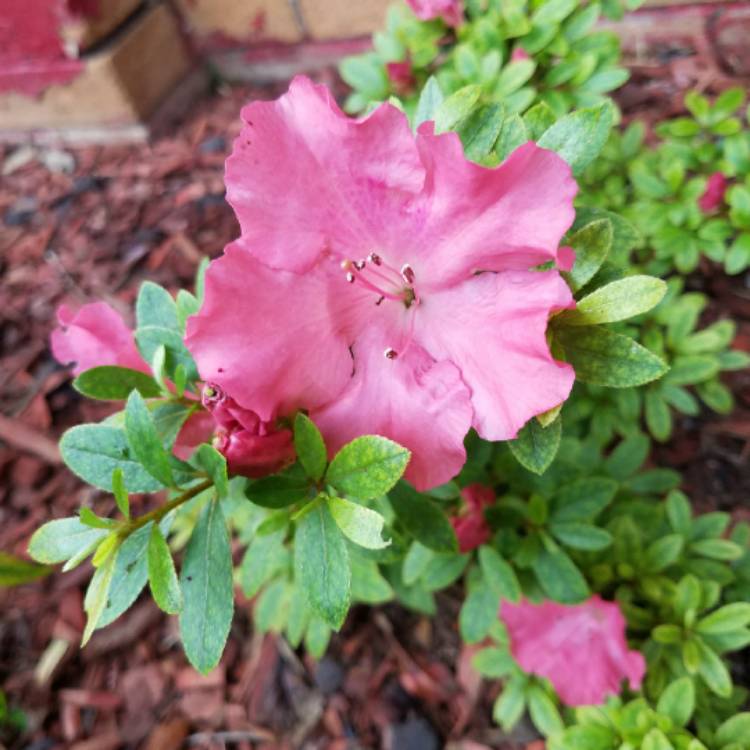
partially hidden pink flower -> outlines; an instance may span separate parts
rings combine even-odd
[[[496,501],[494,489],[478,483],[465,486],[461,491],[461,495],[464,505],[459,514],[451,519],[459,545],[459,549],[462,554],[468,552],[487,542],[491,537],[492,532],[484,516],[484,510]]]
[[[408,93],[413,89],[415,82],[411,63],[408,61],[390,62],[386,63],[386,70],[390,81],[395,91],[399,93]]]
[[[250,103],[243,111],[245,124],[227,164],[228,197],[237,214],[242,233],[207,270],[205,304],[188,322],[186,342],[205,381],[216,384],[239,405],[268,423],[304,407],[322,431],[332,452],[359,435],[381,433],[413,451],[406,477],[422,490],[452,479],[465,462],[464,437],[472,425],[485,440],[509,440],[532,417],[565,401],[575,380],[571,366],[552,359],[545,335],[550,314],[573,305],[572,294],[556,270],[528,270],[557,257],[559,241],[574,219],[573,199],[577,188],[568,166],[559,156],[528,142],[493,169],[466,160],[457,134],[434,135],[428,122],[414,135],[403,112],[386,103],[359,121],[345,117],[324,87],[298,77],[279,101]]]
[[[66,305],[61,305],[57,311],[59,326],[51,333],[51,346],[54,357],[63,365],[74,363],[73,373],[77,375],[89,369],[100,366],[113,365],[149,372],[149,368],[137,350],[132,330],[127,326],[120,314],[103,301],[84,305],[76,312]]]
[[[278,429],[273,424],[261,421],[256,413],[241,407],[216,386],[206,385],[203,391],[203,403],[210,413],[215,423],[216,429],[214,440],[215,447],[225,456],[230,474],[239,475],[255,478],[274,473],[293,463],[296,457],[291,430],[287,428]]]
[[[515,604],[505,601],[501,604],[500,615],[508,630],[513,657],[526,672],[549,679],[563,702],[570,706],[595,705],[603,703],[609,695],[619,694],[622,681],[627,679],[632,690],[640,689],[646,668],[645,659],[639,651],[629,650],[625,636],[626,623],[617,603],[604,601],[598,596],[594,596],[579,605],[564,605],[549,601],[536,605],[526,601]]]
[[[516,45],[513,50],[510,58],[511,62],[525,61],[531,59],[530,56],[522,46]]]
[[[447,25],[455,27],[460,25],[463,20],[463,4],[461,0],[407,0],[416,16],[421,20],[430,20],[436,18],[442,18]]]
[[[714,172],[708,179],[704,193],[698,198],[698,207],[705,213],[709,213],[719,208],[723,202],[728,185],[726,177],[720,172]]]

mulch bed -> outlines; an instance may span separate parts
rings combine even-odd
[[[418,750],[450,746],[462,750],[544,748],[532,729],[524,723],[510,739],[490,723],[491,705],[498,686],[481,682],[469,667],[470,652],[462,650],[455,627],[459,602],[456,592],[442,593],[439,618],[428,620],[391,605],[377,612],[358,607],[320,664],[299,655],[274,636],[253,635],[250,602],[241,600],[221,667],[207,677],[196,675],[181,654],[175,620],[164,617],[145,596],[124,618],[97,634],[83,652],[77,647],[83,629],[82,596],[91,570],[83,567],[36,584],[0,592],[0,685],[11,704],[24,710],[29,728],[22,738],[2,737],[8,748],[86,750],[208,748],[384,748]],[[71,514],[96,498],[99,509],[110,499],[77,481],[61,464],[54,442],[67,426],[104,417],[107,408],[81,399],[69,386],[69,375],[52,360],[47,345],[57,306],[104,299],[129,316],[140,281],[150,278],[173,290],[190,285],[203,254],[216,256],[239,228],[224,198],[223,163],[239,126],[238,110],[247,99],[275,97],[281,89],[244,87],[214,91],[166,136],[148,145],[117,145],[64,149],[0,148],[0,550],[23,554],[32,531],[48,519]],[[658,461],[686,472],[686,485],[702,509],[721,508],[748,517],[750,430],[750,376],[739,372],[730,379],[740,405],[732,417],[683,420],[675,440],[657,451]],[[728,279],[707,269],[689,282],[714,297],[707,318],[731,315],[741,323],[737,345],[750,351],[750,293],[743,279]],[[685,80],[666,77],[658,92],[670,108]],[[637,112],[649,98],[631,85],[623,94]]]

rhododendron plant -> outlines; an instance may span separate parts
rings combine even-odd
[[[617,603],[605,601],[596,596],[579,605],[563,605],[547,601],[537,605],[526,601],[515,604],[504,602],[499,613],[509,633],[511,653],[525,671],[549,679],[563,702],[571,706],[594,705],[603,703],[608,696],[619,694],[622,681],[627,680],[631,690],[639,690],[645,671],[645,659],[640,652],[629,649],[625,637],[626,622]]]
[[[527,142],[494,169],[469,163],[454,132],[436,136],[428,123],[413,136],[405,115],[387,103],[361,121],[347,119],[325,89],[299,77],[277,102],[254,102],[243,111],[245,126],[227,163],[228,196],[240,220],[242,234],[206,272],[206,304],[188,323],[187,342],[204,380],[217,384],[235,401],[267,422],[301,407],[308,410],[333,451],[360,434],[383,434],[413,451],[407,476],[421,490],[440,484],[455,476],[466,458],[462,441],[471,426],[489,441],[511,439],[529,419],[559,405],[568,396],[575,376],[571,367],[553,359],[545,336],[549,316],[573,305],[571,292],[556,270],[531,270],[532,266],[556,259],[560,239],[572,222],[576,186],[562,158]]]

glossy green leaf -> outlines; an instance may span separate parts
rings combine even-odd
[[[324,475],[327,464],[327,456],[326,447],[322,435],[314,423],[300,411],[295,418],[294,427],[294,441],[297,457],[309,477],[315,481],[319,481]]]
[[[224,456],[212,446],[208,444],[201,444],[196,451],[194,455],[194,461],[206,472],[213,483],[219,498],[225,498],[229,493],[229,483],[226,460]]]
[[[152,595],[157,605],[165,612],[169,614],[176,614],[181,610],[183,603],[182,593],[169,546],[161,532],[158,525],[154,524],[151,531],[147,554],[148,572],[148,577]]]
[[[162,394],[160,387],[152,377],[140,371],[118,366],[100,366],[85,371],[76,377],[72,385],[80,393],[90,398],[102,400],[126,400],[132,390],[137,390],[144,398],[157,397]]]
[[[382,535],[385,519],[377,512],[346,499],[332,495],[325,498],[328,508],[339,529],[354,543],[368,549],[382,549],[390,544],[390,540],[384,540]]]
[[[597,272],[607,257],[612,247],[613,239],[613,229],[612,222],[607,218],[600,218],[585,224],[571,235],[567,241],[575,253],[575,260],[571,271],[562,273],[574,293],[582,288]]]
[[[532,568],[541,587],[547,596],[556,601],[569,604],[578,603],[587,598],[590,594],[588,586],[583,576],[578,568],[573,562],[562,550],[550,551],[546,549],[542,549],[532,563]]]
[[[146,471],[165,486],[175,486],[169,459],[169,455],[163,446],[157,431],[151,414],[143,398],[138,392],[134,390],[128,398],[125,411],[125,427],[127,440],[131,453],[141,464]]]
[[[549,426],[544,427],[535,419],[531,419],[519,432],[517,438],[507,443],[514,456],[524,468],[537,474],[543,474],[553,461],[559,448],[562,429],[562,420],[558,417]]]

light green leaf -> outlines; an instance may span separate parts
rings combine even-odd
[[[605,549],[612,544],[612,536],[608,531],[589,524],[577,522],[552,522],[549,527],[552,534],[563,544],[574,549],[596,551]]]
[[[548,427],[543,427],[537,419],[532,419],[521,429],[516,439],[508,441],[508,446],[515,457],[523,467],[537,474],[543,474],[553,461],[559,448],[562,429],[562,420],[558,417]]]
[[[219,498],[223,498],[227,496],[229,492],[229,481],[227,471],[227,465],[225,457],[211,445],[207,444],[201,444],[195,453],[194,458],[195,462],[206,472],[213,483]]]
[[[151,531],[147,555],[149,583],[154,600],[161,609],[168,614],[176,614],[181,610],[183,603],[182,594],[169,547],[158,526],[154,524]]]
[[[668,685],[659,698],[656,710],[661,714],[668,716],[676,726],[684,727],[689,722],[695,708],[695,687],[692,679],[688,676],[677,679]]]
[[[696,629],[699,633],[712,635],[729,632],[740,629],[750,624],[750,603],[742,602],[735,602],[726,605],[713,612],[700,620],[696,625]]]
[[[364,500],[374,499],[385,494],[393,487],[403,474],[412,454],[407,449],[384,437],[372,435],[366,435],[356,439],[341,448],[332,460],[326,473],[326,481],[342,493]]]
[[[314,423],[304,413],[300,412],[295,416],[294,429],[294,443],[298,459],[309,477],[315,481],[319,481],[325,473],[327,462],[327,454],[325,445],[322,435]]]
[[[559,712],[555,704],[546,692],[539,685],[532,685],[527,692],[527,696],[529,707],[529,713],[534,724],[541,733],[547,738],[552,737],[560,733],[565,728]]]
[[[578,603],[587,598],[590,594],[588,586],[583,576],[578,568],[568,556],[561,550],[550,551],[543,548],[532,563],[532,568],[540,585],[547,596],[556,601],[569,604]]]
[[[601,218],[586,224],[572,234],[569,238],[569,244],[575,252],[575,261],[571,271],[562,273],[574,293],[582,288],[597,272],[608,255],[612,247],[613,239],[613,231],[612,222],[606,218]]]
[[[491,589],[501,598],[513,602],[519,602],[521,595],[521,588],[513,567],[493,548],[483,544],[479,549],[479,561],[484,580]]]
[[[459,614],[459,629],[463,641],[469,644],[478,643],[486,637],[493,624],[497,621],[499,602],[499,597],[488,585],[482,585],[474,588],[465,598]]]
[[[576,309],[563,311],[556,319],[560,324],[572,326],[595,325],[620,321],[642,314],[656,306],[663,298],[667,289],[665,282],[658,278],[642,275],[636,275],[614,281],[597,289],[577,302]]]
[[[84,609],[87,615],[87,620],[82,639],[82,647],[88,643],[105,609],[117,558],[117,550],[114,550],[102,565],[96,569],[87,589],[84,601]]]
[[[64,562],[83,551],[91,551],[108,533],[105,529],[92,528],[82,523],[78,517],[70,517],[56,520],[46,523],[35,532],[31,538],[29,545],[29,554],[35,561],[45,564],[54,564]]]
[[[125,411],[125,424],[126,436],[131,453],[153,477],[166,486],[175,486],[169,459],[169,455],[164,448],[153,421],[152,416],[142,396],[137,391],[133,391],[128,398]]]
[[[414,117],[414,127],[415,129],[424,122],[435,120],[437,112],[445,98],[435,77],[431,76],[427,81],[421,90]]]
[[[443,133],[455,129],[458,124],[470,116],[478,103],[481,95],[481,88],[476,85],[470,85],[462,88],[447,97],[438,107],[435,113],[435,133]]]
[[[337,525],[346,536],[357,545],[370,549],[381,549],[391,544],[390,540],[383,540],[382,533],[385,519],[378,513],[361,505],[335,495],[325,496],[328,508]]]

